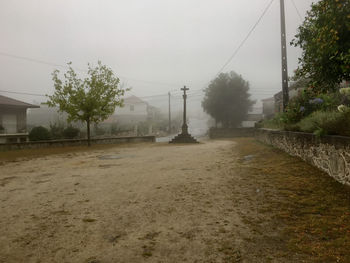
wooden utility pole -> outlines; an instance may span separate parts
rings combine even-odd
[[[288,79],[287,58],[286,34],[285,17],[285,13],[284,0],[280,0],[280,7],[281,27],[281,45],[282,65],[282,103],[283,111],[285,111],[289,100]]]
[[[169,91],[168,94],[168,102],[169,110],[168,108],[169,114],[169,133],[170,135],[172,131],[171,126],[171,95]]]

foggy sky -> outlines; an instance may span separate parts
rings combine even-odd
[[[99,60],[113,69],[117,76],[121,77],[122,81],[133,88],[129,95],[146,96],[161,94],[180,89],[183,85],[187,85],[192,91],[203,88],[213,78],[237,47],[257,20],[270,0],[124,0],[1,0],[0,5],[0,53],[7,53],[62,64],[72,61],[74,67],[86,69],[88,61],[93,64]],[[234,70],[250,82],[253,98],[258,99],[269,97],[281,89],[280,34],[279,1],[275,0],[266,15],[232,62],[223,71]],[[53,90],[51,74],[55,67],[7,57],[0,55],[0,89],[43,94],[51,94]],[[302,22],[290,0],[286,0],[286,13],[287,43],[295,36],[297,26]],[[296,67],[300,50],[288,46],[288,70],[290,76]],[[310,6],[313,0],[294,0],[303,17]],[[0,94],[30,102],[34,100],[41,101],[46,98],[11,94],[0,92]],[[158,82],[149,84],[143,81]]]

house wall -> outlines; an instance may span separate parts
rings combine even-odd
[[[6,126],[9,127],[9,124],[4,123],[4,115],[15,115],[16,117],[16,128],[15,126],[16,133],[25,133],[26,131],[26,108],[6,107],[0,107],[0,124],[5,128],[4,133],[7,133],[6,128]]]
[[[115,115],[117,116],[121,115],[136,116],[140,115],[143,116],[147,116],[148,112],[147,109],[148,105],[145,103],[139,103],[131,104],[126,102],[124,105],[124,107],[119,108],[119,106],[116,110]],[[133,111],[132,109],[133,107]]]
[[[250,127],[245,127],[247,128],[210,128],[209,131],[209,137],[212,139],[228,138],[243,137],[253,137],[254,135],[255,129]]]
[[[73,139],[71,140],[63,140],[41,141],[30,142],[14,143],[8,143],[0,144],[0,151],[18,150],[23,149],[31,149],[48,148],[57,147],[78,146],[82,146],[87,145],[87,139]],[[140,136],[136,137],[116,137],[96,139],[91,139],[91,144],[110,144],[131,143],[141,143],[148,142],[152,143],[155,142],[155,136]]]

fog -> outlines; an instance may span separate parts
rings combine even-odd
[[[224,0],[220,1],[206,0],[150,0],[146,1],[70,0],[58,1],[36,0],[21,1],[17,0],[2,0],[0,6],[0,94],[23,100],[27,102],[44,101],[45,97],[3,92],[9,91],[39,94],[50,94],[54,91],[50,73],[56,68],[65,70],[49,63],[63,65],[71,61],[76,68],[86,69],[88,63],[95,64],[98,60],[112,68],[125,84],[132,89],[129,93],[143,98],[153,104],[161,106],[167,103],[166,93],[170,91],[174,94],[174,105],[181,102],[180,89],[183,85],[189,86],[189,103],[199,108],[201,97],[199,90],[205,87],[240,44],[271,0]],[[259,100],[270,96],[281,90],[280,32],[279,1],[275,0],[265,16],[234,58],[223,71],[234,70],[250,82],[253,99]],[[292,39],[301,20],[291,0],[286,0],[287,43]],[[290,76],[296,67],[300,49],[288,46],[288,65]],[[302,18],[310,7],[312,0],[293,0]],[[24,58],[40,60],[50,64],[38,63]],[[165,96],[148,97],[161,94]]]

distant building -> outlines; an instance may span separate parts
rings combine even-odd
[[[27,108],[39,108],[39,106],[34,105],[17,100],[4,96],[0,95],[0,143],[26,141],[28,136],[27,131]]]
[[[282,90],[274,95],[274,100],[275,112],[282,112],[283,110],[283,97]],[[289,99],[293,99],[292,98],[297,96],[298,94],[298,89],[295,89],[291,87],[289,89]]]
[[[289,99],[291,99],[297,96],[301,90],[305,89],[308,85],[308,79],[301,79],[301,80],[290,82],[290,85],[288,91],[289,95]],[[282,108],[283,98],[282,91],[279,92],[274,95],[275,112],[282,112]]]
[[[262,109],[263,118],[266,119],[270,118],[274,115],[275,111],[275,101],[274,97],[269,97],[271,98],[264,99],[262,100],[263,110]]]
[[[41,104],[39,109],[32,109],[28,110],[27,122],[29,127],[40,126],[42,126],[48,128],[50,127],[50,125],[61,123],[66,123],[67,121],[67,114],[63,112],[59,112],[59,108],[57,107],[50,107],[46,104]]]
[[[157,108],[150,105],[146,102],[135,96],[131,96],[124,99],[124,107],[117,107],[115,113],[106,120],[105,123],[113,123],[117,122],[122,123],[136,124],[136,123],[155,119],[158,112]]]

